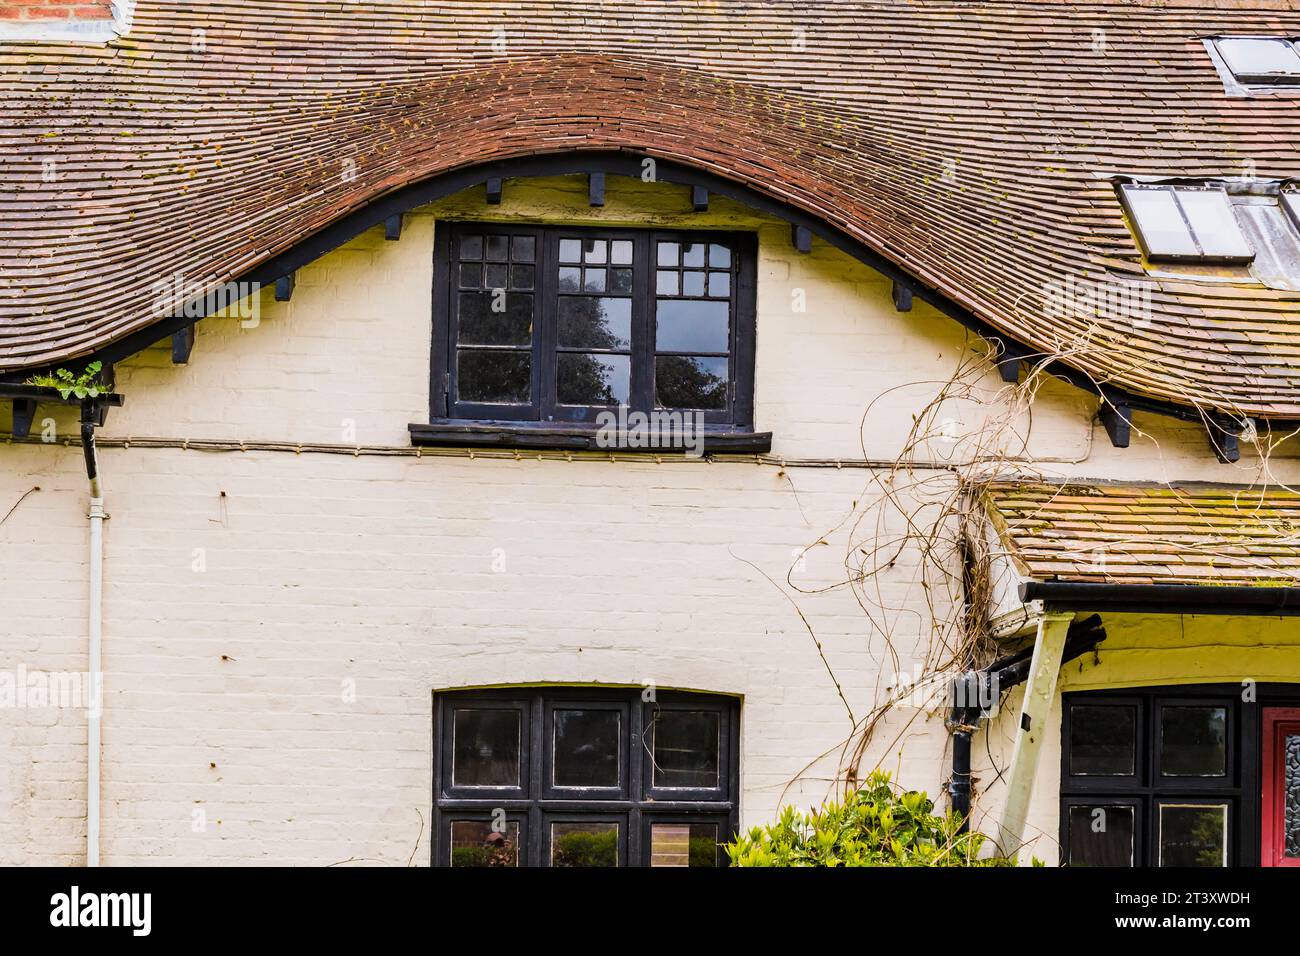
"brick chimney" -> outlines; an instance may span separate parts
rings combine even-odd
[[[110,0],[6,0],[0,6],[0,20],[46,20],[50,19],[73,20],[82,20],[111,19],[113,15]]]
[[[30,40],[104,42],[124,32],[123,24],[130,14],[135,0],[0,0],[0,42]]]

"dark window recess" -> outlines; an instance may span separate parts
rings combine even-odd
[[[1196,687],[1116,692],[1080,692],[1064,696],[1061,827],[1063,859],[1071,866],[1236,866],[1249,857],[1248,821],[1258,800],[1258,788],[1251,775],[1258,729],[1246,730],[1239,689],[1218,694]]]
[[[755,306],[755,236],[741,233],[679,232],[451,223],[440,226],[436,244],[431,424],[411,427],[417,441],[458,434],[462,439],[495,444],[464,425],[440,429],[441,424],[502,425],[519,432],[593,430],[601,412],[626,406],[630,412],[685,412],[711,432],[731,436],[750,434],[753,417]],[[732,440],[718,448],[746,451]]]
[[[656,789],[686,789],[697,788],[716,789],[719,784],[719,767],[721,723],[720,716],[716,711],[676,710],[658,710],[651,725],[653,785]]]
[[[453,779],[456,786],[479,787],[520,786],[521,721],[519,713],[510,710],[471,708],[462,708],[453,711],[452,727],[455,773]]]
[[[1068,865],[1073,866],[1100,867],[1130,867],[1135,865],[1134,855],[1136,843],[1136,805],[1110,804],[1099,802],[1089,805],[1072,805],[1065,809],[1065,822],[1069,836],[1069,848]]]
[[[1212,706],[1166,706],[1161,707],[1162,774],[1167,777],[1223,777],[1227,769],[1227,708]]]
[[[657,701],[643,702],[641,689],[522,688],[511,690],[438,694],[436,706],[434,865],[448,866],[721,866],[727,863],[719,845],[736,831],[738,790],[737,704],[729,698],[696,694],[659,693]]]
[[[1090,706],[1077,703],[1072,710],[1071,735],[1069,743],[1070,774],[1081,776],[1132,776],[1135,772],[1137,745],[1137,706]]]

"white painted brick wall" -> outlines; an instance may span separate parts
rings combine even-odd
[[[883,645],[843,581],[847,514],[880,493],[867,470],[766,465],[351,456],[104,447],[100,456],[107,489],[103,850],[105,863],[237,863],[428,862],[431,694],[437,689],[518,682],[641,682],[742,695],[743,824],[771,819],[782,799],[808,805],[825,795],[836,760],[820,760],[788,786],[819,753],[836,752],[852,727],[813,644],[790,605],[746,560],[782,581],[796,550],[826,537],[808,556],[798,599],[859,719],[893,676]],[[400,243],[372,231],[301,271],[291,304],[264,294],[257,328],[218,318],[201,322],[191,365],[175,368],[165,347],[150,349],[118,369],[127,407],[112,412],[105,436],[347,443],[406,446],[408,424],[427,416],[431,252],[435,218],[503,216],[757,229],[760,234],[757,425],[775,432],[775,454],[799,458],[893,458],[916,412],[974,341],[957,325],[919,302],[912,314],[895,313],[883,278],[820,243],[804,258],[789,250],[788,229],[717,198],[707,216],[691,214],[683,190],[612,180],[605,209],[590,210],[580,181],[507,186],[507,204],[491,208],[469,193],[408,217]],[[0,527],[0,670],[85,668],[86,490],[71,416],[57,412],[59,435],[75,444],[0,446],[0,517],[29,489],[39,485]],[[3,709],[0,721],[0,863],[75,863],[84,860],[85,718],[77,711]],[[1138,415],[1153,437],[1117,453],[1090,422],[1096,402],[1069,386],[1048,385],[1035,408],[1031,448],[1054,474],[1248,481],[1258,463],[1215,464],[1198,429]],[[941,724],[901,707],[878,731],[870,757],[935,795],[946,778],[948,739]],[[907,669],[930,624],[913,552],[878,579]],[[1055,832],[1049,768],[1034,809],[1034,824]],[[792,311],[794,288],[806,290],[808,312]],[[507,573],[492,573],[494,549],[505,553]],[[356,702],[343,702],[344,680],[356,681]],[[207,814],[206,832],[191,829],[195,809]],[[1294,460],[1276,466],[1297,479]],[[199,548],[207,570],[192,570]]]

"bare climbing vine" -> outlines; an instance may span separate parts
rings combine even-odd
[[[987,665],[1000,651],[989,624],[995,583],[991,569],[1000,547],[988,537],[984,495],[991,482],[1008,481],[1065,485],[1063,471],[1091,460],[1097,420],[1091,421],[1086,446],[1077,458],[1039,457],[1030,451],[1035,401],[1059,361],[1078,369],[1095,346],[1085,339],[1075,347],[1027,357],[1027,373],[1014,383],[1003,383],[989,372],[997,351],[977,346],[982,340],[970,335],[949,379],[909,383],[875,395],[859,422],[863,460],[872,460],[867,440],[874,411],[899,390],[934,389],[914,415],[892,464],[867,470],[868,480],[844,517],[804,547],[787,572],[782,593],[794,604],[844,704],[851,729],[837,749],[818,756],[787,784],[787,788],[825,758],[838,753],[835,783],[841,794],[851,791],[896,748],[924,713],[943,704],[949,676]],[[855,715],[808,615],[799,607],[799,599],[847,589],[861,608],[878,668],[869,709]],[[1272,472],[1273,453],[1296,437],[1295,430],[1278,434],[1234,407],[1225,395],[1211,414],[1204,390],[1184,396],[1209,435],[1223,434],[1225,423],[1239,430],[1241,445],[1254,452],[1238,466],[1246,474],[1239,506],[1244,520],[1258,511],[1263,494],[1270,489],[1293,490]],[[801,585],[793,575],[801,557],[838,535],[847,537],[841,576],[817,588]],[[902,700],[914,697],[920,687],[929,697],[929,707],[918,707],[883,747],[873,748],[879,731]],[[1163,461],[1159,439],[1133,424],[1133,438],[1154,447]],[[888,679],[902,670],[910,662],[914,680],[900,685]],[[1105,396],[1108,380],[1091,379],[1097,393]],[[1178,495],[1171,482],[1179,476],[1160,475],[1156,478]],[[1233,545],[1228,535],[1220,546],[1226,556]],[[1289,538],[1300,547],[1300,528]]]

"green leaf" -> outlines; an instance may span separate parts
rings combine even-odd
[[[980,857],[980,851],[985,839],[980,833],[958,834],[959,820],[954,815],[935,816],[933,803],[923,791],[896,792],[887,773],[876,771],[842,802],[831,801],[805,815],[788,805],[782,808],[775,823],[754,828],[725,847],[733,865],[750,867],[807,866],[928,866],[943,867],[970,866],[1013,866],[1015,861],[1000,857]]]

